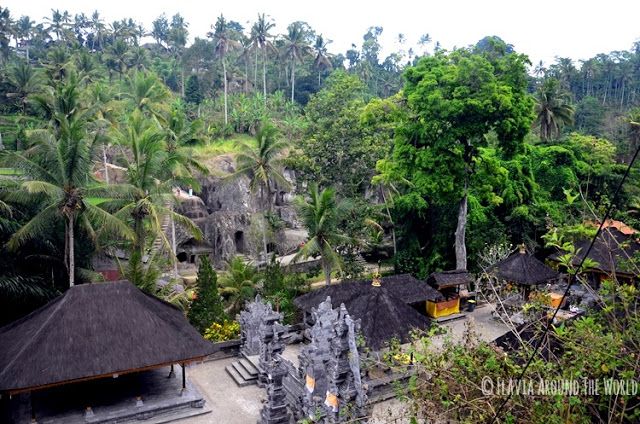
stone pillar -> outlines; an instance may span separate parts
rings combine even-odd
[[[332,309],[330,297],[311,312],[316,323],[309,330],[312,342],[303,348],[299,356],[300,367],[298,376],[304,384],[300,405],[290,405],[296,416],[303,416],[320,423],[336,423],[345,422],[364,415],[364,406],[366,398],[360,375],[360,362],[356,344],[356,333],[360,324],[351,319],[343,305],[337,310]]]
[[[281,325],[278,321],[281,316],[275,313],[263,317],[263,322],[259,328],[260,338],[260,346],[258,384],[260,386],[267,386],[269,379],[268,374],[273,366],[274,361],[278,359],[280,354],[284,351],[285,346],[281,339],[286,331],[285,327]]]
[[[261,411],[258,424],[288,424],[290,421],[290,415],[287,408],[286,394],[283,380],[287,373],[287,369],[282,362],[282,359],[279,354],[274,354],[279,350],[280,353],[285,346],[280,342],[279,332],[274,328],[272,339],[266,345],[268,346],[273,345],[274,349],[267,347],[266,350],[275,355],[268,362],[264,364],[266,377],[267,398],[266,402]]]

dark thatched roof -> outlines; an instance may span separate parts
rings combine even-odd
[[[558,273],[543,263],[532,255],[527,254],[522,248],[521,250],[512,254],[507,258],[495,265],[494,269],[498,278],[511,282],[524,285],[538,285],[559,277]]]
[[[165,302],[143,292],[127,281],[77,285],[36,311],[0,329],[0,391],[16,392],[88,379],[108,376],[200,359],[213,352],[213,345],[203,339],[200,335],[187,321],[180,310]]]
[[[398,338],[402,344],[410,341],[410,333],[414,330],[427,330],[430,326],[430,319],[422,315],[413,308],[391,294],[383,287],[372,287],[372,289],[361,296],[352,299],[344,305],[352,318],[360,320],[361,331],[369,347],[375,350],[385,347],[385,343],[394,338]]]
[[[614,227],[604,229],[598,237],[588,257],[599,264],[594,268],[608,274],[614,272],[621,274],[634,274],[633,269],[628,266],[630,259],[640,255],[640,242],[635,233],[626,234]],[[580,262],[586,253],[591,242],[589,239],[576,243],[576,247],[579,251],[574,261],[576,266]],[[550,256],[549,258],[557,261],[562,253],[558,253]]]
[[[433,273],[428,277],[427,282],[434,287],[438,289],[462,285],[466,285],[473,281],[472,275],[465,270],[452,270],[448,271],[438,272]]]
[[[372,280],[357,280],[355,281],[345,281],[339,284],[332,285],[315,290],[298,297],[294,300],[294,304],[299,308],[309,313],[312,308],[316,307],[328,297],[331,297],[333,305],[348,304],[352,298],[364,295],[370,290],[376,288],[371,285]],[[381,278],[381,284],[389,293],[407,304],[421,302],[428,300],[442,300],[443,296],[434,289],[424,282],[419,280],[408,274],[400,274]]]

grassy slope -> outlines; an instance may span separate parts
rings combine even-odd
[[[235,134],[227,139],[221,139],[215,140],[208,144],[194,147],[193,150],[196,157],[205,159],[214,156],[226,154],[236,154],[240,152],[243,144],[255,145],[255,139],[249,135],[245,134]]]
[[[194,147],[193,152],[194,158],[209,168],[212,175],[221,175],[225,173],[220,168],[221,161],[232,159],[243,149],[245,145],[255,146],[255,139],[249,135],[243,134],[235,134],[227,139],[222,139],[216,140],[208,144]]]

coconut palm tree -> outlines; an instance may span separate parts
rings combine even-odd
[[[26,115],[26,108],[29,96],[40,91],[42,85],[39,72],[26,62],[21,61],[10,67],[7,77],[9,82],[12,87],[11,91],[7,93],[7,97],[17,99],[21,107],[22,115]]]
[[[79,54],[75,56],[75,67],[78,74],[85,87],[101,77],[101,73],[98,69],[97,65],[94,59],[94,56],[87,51],[83,49]]]
[[[351,241],[338,228],[339,215],[343,205],[336,200],[334,188],[327,188],[320,192],[317,184],[312,184],[309,189],[308,199],[300,197],[296,198],[299,215],[308,232],[308,239],[294,257],[294,261],[304,258],[320,256],[321,263],[325,278],[326,285],[330,285],[332,268],[336,267],[340,268],[342,261],[336,250],[339,245]]]
[[[104,22],[100,16],[97,10],[92,13],[90,24],[93,32],[92,35],[91,50],[95,52],[96,41],[101,49],[102,49],[103,42],[106,29]]]
[[[220,294],[227,299],[228,305],[225,311],[229,316],[233,316],[242,309],[244,302],[251,299],[255,296],[258,286],[262,284],[260,275],[253,266],[244,262],[242,258],[235,256],[227,264],[226,272],[220,276]]]
[[[325,41],[322,35],[318,35],[315,40],[313,48],[315,52],[314,66],[318,71],[318,88],[321,84],[321,72],[324,70],[332,70],[332,65],[330,59],[330,57],[327,52],[327,46],[333,41],[329,40]]]
[[[170,160],[172,155],[167,151],[166,134],[156,125],[148,120],[139,110],[135,110],[129,117],[125,125],[114,130],[113,136],[116,143],[127,148],[129,153],[122,158],[127,164],[127,181],[130,188],[130,196],[125,199],[105,203],[105,207],[111,209],[117,209],[116,216],[123,220],[131,219],[135,235],[132,247],[132,252],[137,254],[142,258],[147,247],[147,236],[149,232],[160,238],[165,248],[170,246],[162,227],[162,218],[167,216],[180,224],[197,238],[201,237],[200,231],[190,219],[172,211],[173,198],[172,188],[175,181],[171,174]]]
[[[549,78],[543,82],[536,92],[535,98],[536,102],[535,108],[536,118],[535,124],[539,126],[540,136],[543,141],[547,141],[554,137],[559,136],[562,126],[572,124],[575,110],[570,101],[569,94],[565,92],[561,89],[557,80],[553,78]]]
[[[285,178],[282,172],[283,166],[283,154],[288,145],[285,141],[278,139],[275,127],[264,123],[258,131],[255,138],[256,142],[255,146],[244,145],[242,150],[236,158],[237,170],[231,177],[246,176],[250,179],[250,191],[254,192],[260,191],[260,203],[265,215],[271,212],[271,193],[273,185],[276,184],[280,187],[286,189],[290,188],[290,184]],[[268,256],[266,234],[267,229],[263,227],[263,248],[265,262]]]
[[[57,9],[51,9],[51,17],[45,17],[45,20],[49,22],[49,24],[46,28],[46,32],[55,34],[56,38],[56,42],[65,39],[69,30],[70,16],[67,10],[62,12]]]
[[[142,72],[136,72],[126,80],[125,91],[119,96],[124,100],[128,101],[133,107],[149,117],[153,117],[162,123],[166,123],[169,110],[166,101],[170,96],[167,89],[159,80],[156,76],[150,73]]]
[[[29,48],[30,40],[34,30],[35,21],[30,20],[29,16],[23,16],[16,22],[15,29],[16,33],[16,37],[20,39],[22,45],[25,49],[25,57],[28,63],[30,57],[29,54]]]
[[[308,28],[304,23],[298,21],[289,25],[285,37],[284,56],[291,60],[291,100],[293,103],[295,94],[295,77],[296,63],[302,61],[307,56],[311,54],[311,48],[309,45],[309,40],[310,32]]]
[[[128,68],[129,50],[128,46],[122,39],[116,39],[106,50],[106,64],[109,69],[117,72],[120,80],[122,80],[122,77],[126,72]]]
[[[72,58],[67,49],[61,45],[50,49],[47,55],[47,60],[44,65],[46,73],[49,79],[55,81],[64,79],[68,72],[72,62]]]
[[[75,253],[74,248],[76,227],[81,226],[88,235],[96,236],[96,227],[127,237],[131,237],[131,232],[125,224],[108,213],[87,201],[87,197],[98,197],[106,195],[117,196],[116,187],[111,186],[107,188],[92,178],[93,164],[92,160],[98,143],[97,137],[87,132],[87,123],[90,117],[89,109],[80,104],[76,78],[71,77],[67,83],[58,85],[50,97],[41,96],[37,99],[49,113],[52,125],[47,129],[34,132],[32,145],[24,153],[10,152],[6,158],[13,166],[21,170],[26,178],[21,184],[21,190],[14,192],[16,199],[28,200],[34,198],[42,200],[42,206],[37,214],[11,237],[8,244],[11,249],[17,249],[28,240],[39,237],[49,228],[57,222],[63,221],[65,237],[64,257],[69,277],[69,287],[75,284]]]
[[[222,14],[218,18],[213,28],[214,29],[213,36],[215,51],[215,55],[220,59],[223,69],[224,102],[224,113],[225,125],[228,125],[228,87],[227,74],[226,57],[229,52],[239,47],[239,43],[231,38],[228,24]]]
[[[135,46],[130,49],[129,53],[128,64],[130,68],[139,71],[144,71],[148,68],[149,64],[149,55],[148,50],[143,47]]]
[[[14,32],[13,29],[13,21],[11,17],[10,12],[8,8],[2,8],[0,5],[0,65],[4,65],[5,61],[8,59],[10,52],[10,46],[11,38]]]
[[[276,51],[270,39],[271,35],[268,33],[275,27],[275,23],[263,13],[258,15],[258,19],[253,26],[251,32],[257,46],[262,52],[262,70],[263,94],[265,105],[266,103],[267,92],[266,83],[266,69],[267,55],[268,51]],[[257,59],[256,61],[256,67],[257,65]]]
[[[178,106],[174,105],[171,111],[167,124],[163,129],[165,134],[165,149],[167,154],[165,166],[165,170],[174,181],[183,184],[189,185],[195,188],[199,186],[198,181],[192,175],[196,171],[202,175],[208,175],[209,171],[207,167],[194,158],[189,147],[203,143],[203,122],[199,120],[189,122],[184,113]]]
[[[544,77],[547,71],[543,61],[541,59],[536,65],[533,71],[534,75],[539,78],[540,78]]]

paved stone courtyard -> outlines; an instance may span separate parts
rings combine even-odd
[[[224,369],[237,358],[228,358],[195,365],[188,368],[187,375],[190,381],[199,389],[212,412],[201,416],[180,420],[179,424],[253,424],[257,422],[262,406],[262,402],[266,397],[265,390],[254,385],[239,388]],[[477,308],[474,312],[463,318],[440,324],[449,329],[452,340],[460,340],[463,334],[468,317],[472,316],[475,322],[476,331],[483,340],[490,341],[507,332],[507,327],[492,318],[493,307],[489,304]],[[370,424],[399,424],[410,423],[406,413],[407,405],[395,399],[391,399],[374,405]],[[297,364],[297,355],[300,349],[300,345],[289,345],[282,355]],[[434,336],[434,347],[441,346],[446,336]]]

